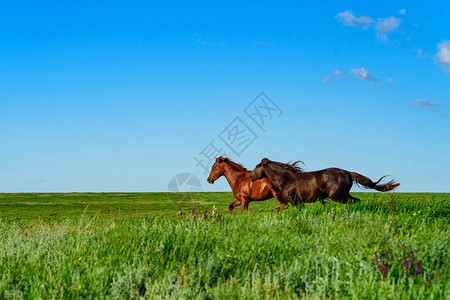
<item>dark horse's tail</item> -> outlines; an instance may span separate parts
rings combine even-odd
[[[378,191],[385,192],[393,190],[399,186],[400,184],[395,181],[394,179],[385,184],[379,184],[379,183],[382,179],[386,177],[386,176],[381,177],[377,182],[374,182],[369,178],[355,172],[350,172],[351,175],[354,181],[359,185],[361,185],[366,188],[374,189]]]

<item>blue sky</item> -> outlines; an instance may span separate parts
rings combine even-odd
[[[375,179],[387,174],[394,176],[402,184],[398,191],[450,192],[450,125],[448,112],[450,93],[450,1],[435,1],[431,3],[378,1],[264,2],[229,2],[225,4],[202,1],[180,2],[128,2],[106,1],[62,3],[51,1],[2,1],[0,9],[0,192],[141,191],[165,191],[172,177],[183,172],[192,173],[200,179],[204,191],[230,190],[224,178],[209,186],[203,171],[194,160],[211,141],[232,159],[251,169],[264,157],[280,161],[303,160],[308,171],[334,166],[358,172]],[[258,137],[239,155],[235,154],[218,136],[238,116]],[[245,114],[244,109],[263,90],[284,113],[267,121],[264,132]]]

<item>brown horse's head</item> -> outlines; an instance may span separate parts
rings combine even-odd
[[[207,179],[207,182],[211,184],[212,184],[219,178],[224,175],[224,171],[222,163],[228,158],[220,157],[216,158],[215,162],[212,167],[209,175]]]
[[[266,163],[270,161],[269,159],[265,158],[264,157],[261,161],[250,174],[249,177],[252,182],[253,182],[259,179],[266,178],[266,175],[264,169]]]

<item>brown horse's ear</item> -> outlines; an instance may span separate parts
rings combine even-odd
[[[267,162],[270,160],[268,158],[264,158],[260,161],[263,163]]]

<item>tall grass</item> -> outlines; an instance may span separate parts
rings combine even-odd
[[[61,298],[188,298],[199,299],[216,298],[278,298],[431,299],[449,299],[449,260],[448,255],[449,229],[449,198],[446,194],[439,200],[414,201],[410,196],[383,196],[369,194],[361,204],[349,206],[330,203],[324,206],[318,203],[306,205],[302,211],[292,208],[273,214],[264,209],[233,217],[221,207],[215,212],[207,210],[205,220],[204,207],[197,207],[193,215],[191,208],[163,210],[131,216],[120,216],[84,213],[67,218],[0,219],[0,298],[14,299]],[[409,259],[411,250],[420,261],[419,272],[404,272],[402,257]],[[385,250],[389,250],[389,260],[385,279],[376,265],[374,251],[384,263]]]

